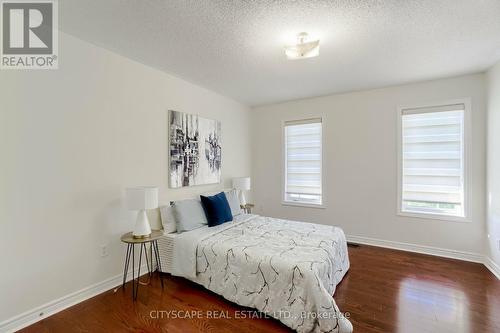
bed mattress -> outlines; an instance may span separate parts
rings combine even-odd
[[[161,264],[161,271],[165,273],[171,273],[172,271],[171,267],[172,267],[173,250],[174,238],[178,235],[175,233],[168,233],[170,234],[165,234],[160,238],[158,240],[158,245]]]

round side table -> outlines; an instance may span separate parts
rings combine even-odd
[[[240,208],[244,210],[244,213],[249,214],[251,214],[252,208],[256,205],[248,203],[244,205],[240,205]]]
[[[144,252],[150,278],[153,271],[153,256],[154,254],[162,288],[163,290],[163,280],[161,274],[161,263],[157,240],[163,235],[163,231],[154,229],[149,237],[141,238],[134,238],[131,231],[121,236],[121,241],[127,244],[127,248],[124,271],[123,282],[122,286],[125,290],[125,285],[131,256],[132,258],[132,296],[133,300],[136,300],[138,294],[141,265],[143,253]],[[140,249],[137,279],[135,277],[135,245],[139,245]],[[150,260],[148,260],[148,253],[146,246],[148,242],[150,246]]]

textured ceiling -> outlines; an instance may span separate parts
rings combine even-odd
[[[333,0],[329,1],[309,0],[305,1],[265,0],[159,0],[153,1],[125,0],[60,0],[59,5],[61,30],[130,58],[193,82],[252,106],[326,94],[371,88],[483,71],[500,58],[500,0]],[[295,34],[304,30],[321,39],[320,56],[316,58],[291,61],[285,59],[282,46],[294,40]]]

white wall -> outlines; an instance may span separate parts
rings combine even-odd
[[[497,266],[500,272],[500,204],[500,62],[487,72],[488,82],[488,112],[487,119],[488,127],[487,134],[488,132],[487,177],[487,226],[488,244],[487,253]]]
[[[60,33],[60,69],[53,71],[0,71],[0,226],[0,259],[1,265],[0,290],[0,321],[123,272],[124,246],[119,239],[120,235],[132,229],[134,216],[122,209],[121,199],[124,187],[136,185],[157,185],[160,189],[160,202],[191,196],[201,192],[229,186],[230,177],[250,175],[250,157],[249,110],[244,106],[210,91],[130,60],[65,34]],[[223,141],[223,184],[204,186],[176,190],[168,189],[167,168],[167,109],[194,113],[222,121]],[[102,243],[109,247],[109,255],[104,258],[99,257]]]
[[[258,212],[268,215],[341,226],[348,236],[359,236],[436,247],[479,254],[483,254],[485,209],[484,205],[485,189],[485,79],[483,74],[454,78],[387,88],[307,99],[256,108],[252,113],[253,135],[253,192]],[[463,223],[403,217],[396,215],[397,201],[397,106],[457,99],[465,97],[472,98],[472,129],[473,133],[472,156],[472,223]],[[282,120],[301,119],[322,116],[324,120],[324,142],[326,170],[325,209],[282,206],[281,201],[282,157],[281,135]]]

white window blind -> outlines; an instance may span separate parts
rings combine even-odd
[[[285,127],[284,131],[285,139],[285,178],[284,201],[291,202],[322,205],[322,119],[309,119],[307,120],[285,122]]]
[[[464,217],[464,164],[464,120],[465,108],[463,104],[427,108],[409,109],[402,110],[402,175],[401,208],[402,212],[422,213]]]

